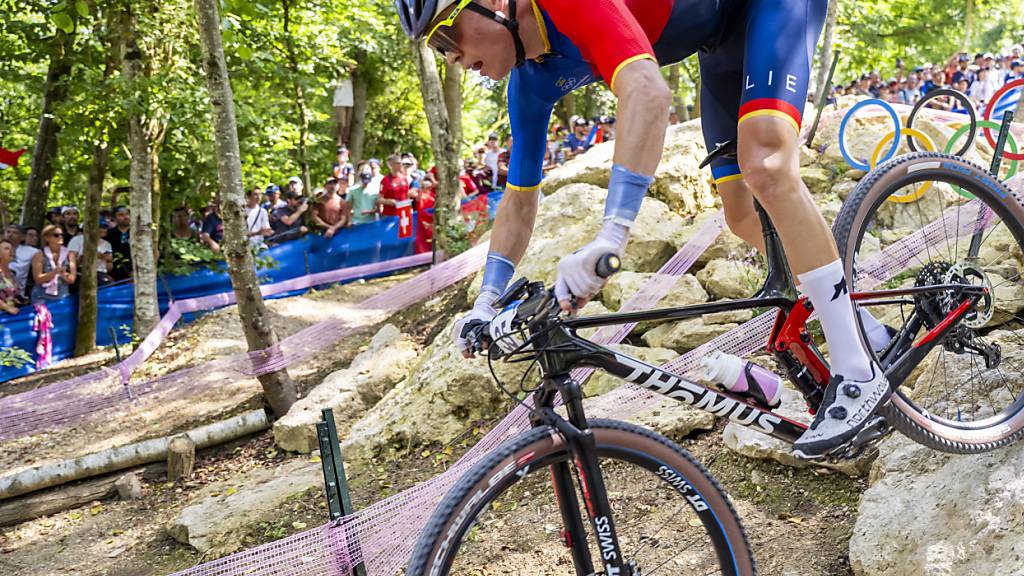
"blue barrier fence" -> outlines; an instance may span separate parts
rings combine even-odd
[[[376,222],[358,225],[339,231],[331,240],[318,235],[311,235],[271,248],[262,254],[271,256],[277,265],[273,268],[258,270],[260,284],[277,282],[316,273],[389,260],[412,254],[414,249],[413,238],[398,239],[398,218],[390,217]],[[129,340],[133,319],[134,299],[133,284],[122,283],[98,289],[97,342],[100,346],[113,344],[111,329],[120,343]],[[184,299],[232,291],[225,263],[219,263],[216,270],[203,269],[188,275],[161,275],[157,278],[161,313],[166,311],[170,298]],[[70,357],[73,352],[77,322],[78,304],[76,295],[47,304],[53,318],[52,339],[52,361]],[[32,306],[26,306],[18,315],[0,314],[0,346],[17,347],[29,352],[35,360],[38,335],[33,328],[34,311]],[[0,367],[0,383],[35,371],[34,364],[18,368]],[[297,290],[274,297],[283,297],[304,292]],[[186,315],[186,320],[191,320],[194,315]]]

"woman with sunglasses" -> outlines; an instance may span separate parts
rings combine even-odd
[[[481,293],[471,313],[455,324],[457,343],[469,358],[465,338],[474,325],[487,322],[495,315],[491,304],[505,288],[527,248],[536,214],[548,125],[555,102],[574,90],[603,78],[617,98],[617,131],[603,227],[595,240],[561,259],[555,291],[563,309],[570,313],[586,304],[606,283],[594,270],[599,258],[610,251],[621,255],[662,154],[672,96],[658,66],[676,63],[700,51],[702,128],[708,149],[735,141],[736,154],[722,154],[710,164],[731,231],[763,251],[760,223],[753,202],[756,197],[776,225],[792,270],[817,312],[830,349],[833,377],[812,428],[793,446],[797,455],[819,456],[853,438],[874,411],[889,397],[889,385],[861,339],[834,237],[799,175],[800,120],[806,99],[812,56],[825,18],[827,0],[414,0],[395,0],[400,22],[411,39],[424,39],[448,60],[496,80],[508,76],[509,117],[515,146],[510,163],[507,191],[497,211]],[[843,416],[848,413],[864,416],[860,420]]]
[[[77,264],[76,253],[63,246],[63,237],[60,227],[51,224],[44,227],[42,234],[44,248],[33,257],[32,264],[32,272],[35,284],[32,290],[32,302],[49,301],[58,300],[69,295],[69,286],[75,282],[77,273]]]

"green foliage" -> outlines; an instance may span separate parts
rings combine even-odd
[[[17,215],[29,174],[47,68],[51,58],[67,55],[73,63],[67,99],[53,111],[61,127],[50,204],[82,204],[95,145],[106,143],[112,151],[104,189],[127,185],[129,167],[124,120],[132,110],[167,126],[159,155],[162,214],[169,215],[174,206],[202,207],[218,190],[209,102],[202,79],[194,10],[189,0],[53,0],[48,2],[0,0],[4,15],[0,23],[0,146],[30,150],[16,169],[0,171],[0,208]],[[297,154],[299,126],[295,87],[303,90],[309,117],[307,156],[315,185],[325,180],[334,157],[333,91],[339,76],[353,70],[366,80],[368,100],[364,157],[382,157],[402,149],[414,152],[425,166],[431,165],[429,133],[407,41],[396,22],[392,0],[222,0],[222,32],[235,101],[245,186],[279,183],[300,172]],[[897,57],[910,64],[942,61],[959,48],[965,36],[966,0],[883,0],[877,3],[841,0],[836,41],[843,54],[836,77],[841,81],[874,67],[889,75]],[[463,156],[491,131],[507,131],[505,82],[489,88],[472,73],[463,76]],[[1011,41],[1024,39],[1024,9],[1019,2],[976,0],[970,51],[998,51]],[[122,6],[129,6],[138,23],[141,47],[147,58],[145,75],[136,86],[127,86],[120,70],[106,71],[108,58],[121,37],[111,29]],[[570,100],[574,113],[588,116],[614,112],[614,96],[601,84],[575,93]],[[690,103],[698,72],[694,57],[683,63],[679,89]],[[164,237],[170,231],[167,217],[160,224]],[[187,252],[182,261],[201,257]],[[283,23],[288,7],[288,35]],[[296,58],[289,62],[289,44]]]
[[[967,0],[888,0],[877,2],[860,2],[852,0],[841,0],[834,43],[842,52],[836,75],[837,80],[845,82],[862,73],[877,69],[885,77],[894,71],[896,58],[902,59],[909,67],[926,63],[943,63],[961,48],[966,35]],[[1000,0],[974,0],[973,28],[971,32],[971,44],[962,47],[971,52],[997,52],[1011,42],[1020,43],[1024,34],[1024,9],[1020,2],[1004,2]]]
[[[21,368],[34,362],[30,354],[26,351],[18,347],[0,347],[0,366],[6,367]]]

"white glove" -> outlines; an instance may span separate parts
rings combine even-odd
[[[562,258],[557,267],[558,274],[555,286],[555,296],[560,303],[567,302],[575,306],[575,299],[589,300],[603,287],[607,280],[597,275],[596,269],[598,261],[606,254],[611,253],[621,257],[629,236],[629,227],[622,223],[620,219],[608,219],[604,224],[596,239],[569,255]]]
[[[499,295],[489,291],[483,291],[477,298],[471,311],[457,321],[453,327],[453,338],[460,352],[466,357],[472,357],[472,352],[469,351],[470,343],[466,337],[471,330],[482,324],[488,323],[493,319],[497,312],[491,305]]]

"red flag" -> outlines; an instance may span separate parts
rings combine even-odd
[[[399,222],[398,235],[400,239],[409,238],[413,236],[412,217],[412,200],[405,200],[397,202],[395,207]]]
[[[16,166],[21,155],[22,155],[26,152],[25,148],[17,151],[11,151],[0,147],[0,169],[4,169]]]

